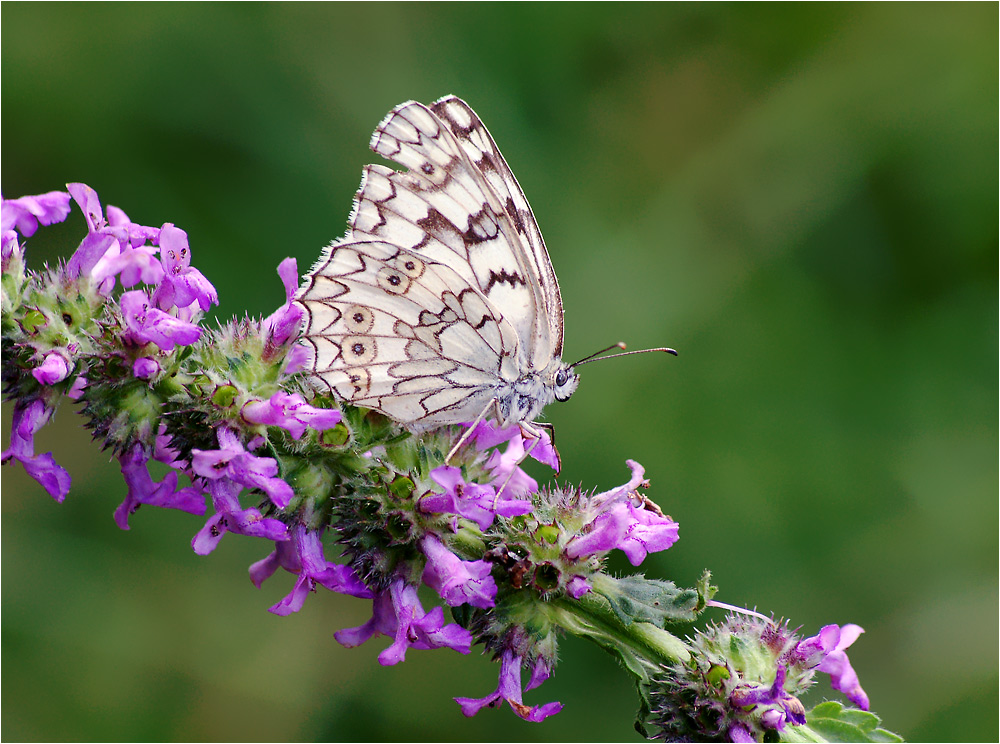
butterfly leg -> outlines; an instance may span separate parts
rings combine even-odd
[[[526,439],[532,439],[531,443],[523,452],[519,458],[513,465],[509,474],[494,497],[493,505],[494,511],[502,493],[512,479],[516,468],[529,456],[534,449],[542,440],[542,431],[534,427],[536,425],[549,431],[550,442],[552,442],[552,433],[554,430],[550,423],[539,422],[534,425],[524,422],[519,424],[522,436],[522,441]],[[557,460],[556,473],[561,469],[561,462],[557,451],[553,446]]]
[[[484,419],[490,408],[496,404],[496,398],[490,400],[469,426],[452,448],[448,452],[444,460],[444,464],[447,465],[451,459],[456,453],[461,446],[465,444],[472,435],[477,426]]]

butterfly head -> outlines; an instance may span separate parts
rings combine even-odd
[[[561,402],[567,400],[577,388],[579,381],[579,377],[574,371],[572,366],[567,364],[562,364],[556,371],[554,377],[553,393],[556,400]]]

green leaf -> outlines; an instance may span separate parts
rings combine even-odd
[[[900,736],[879,727],[880,719],[873,713],[854,708],[849,708],[836,701],[827,701],[816,706],[807,713],[807,726],[830,742],[900,742],[904,741]]]
[[[591,580],[595,592],[608,600],[615,615],[626,627],[637,621],[647,622],[662,628],[669,622],[685,622],[694,620],[704,603],[704,595],[697,589],[679,589],[673,582],[660,580],[648,579],[641,575],[632,575],[617,579],[605,574],[595,574]]]

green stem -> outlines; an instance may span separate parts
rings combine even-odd
[[[568,632],[587,639],[617,655],[627,669],[641,681],[648,681],[651,676],[660,672],[663,666],[685,661],[691,656],[687,645],[674,635],[650,623],[644,622],[633,622],[626,626],[618,619],[607,600],[591,591],[577,601],[565,597],[542,603],[544,610],[551,621]]]

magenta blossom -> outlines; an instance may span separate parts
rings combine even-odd
[[[467,603],[473,606],[485,609],[494,606],[497,589],[496,583],[491,575],[491,564],[486,560],[470,561],[463,561],[446,547],[442,542],[428,533],[421,542],[421,547],[427,559],[427,563],[423,575],[423,581],[434,589],[449,606],[458,606]]]
[[[208,480],[206,486],[216,512],[192,540],[192,548],[197,555],[206,555],[214,550],[224,534],[228,532],[249,536],[266,538],[275,541],[288,539],[287,528],[280,520],[273,518],[265,518],[257,508],[243,509],[238,498],[242,487],[231,479]]]
[[[49,385],[55,384],[63,380],[68,377],[73,368],[65,353],[57,350],[53,350],[46,354],[42,364],[31,370],[31,373],[40,384]]]
[[[298,576],[292,591],[284,598],[269,609],[272,613],[283,616],[288,615],[301,609],[308,594],[315,591],[317,583],[332,591],[364,598],[373,598],[374,594],[357,576],[349,566],[332,563],[325,559],[319,531],[309,531],[301,524],[289,530],[289,540],[277,542],[274,551],[268,556],[250,566],[250,578],[259,589],[263,582],[273,574],[279,566]]]
[[[242,412],[243,419],[250,423],[279,427],[288,430],[294,440],[300,439],[307,427],[319,431],[330,429],[337,425],[342,419],[342,412],[337,409],[328,409],[318,408],[307,404],[300,394],[280,391],[270,397],[268,401],[254,400],[244,405]]]
[[[842,627],[832,624],[823,627],[818,635],[802,640],[795,651],[811,661],[817,670],[830,675],[832,687],[845,695],[863,710],[869,710],[869,698],[861,686],[857,675],[851,665],[845,650],[852,645],[865,630],[856,624],[848,624]]]
[[[128,495],[115,511],[114,518],[120,529],[129,530],[128,517],[144,504],[177,509],[196,515],[203,515],[206,510],[205,500],[198,488],[188,487],[177,490],[178,476],[174,470],[168,473],[161,482],[157,483],[150,477],[147,467],[148,458],[144,455],[143,446],[136,444],[126,454],[119,457],[122,473],[128,489]]]
[[[201,336],[202,331],[198,326],[175,317],[153,306],[145,292],[139,289],[121,294],[120,305],[128,333],[127,339],[139,345],[153,343],[165,351],[172,351],[176,345],[185,346],[195,343]]]
[[[69,277],[89,276],[99,286],[102,294],[109,295],[114,286],[115,277],[120,275],[123,286],[132,286],[141,281],[148,284],[158,284],[163,276],[163,270],[154,256],[158,250],[155,246],[159,238],[160,230],[133,223],[121,209],[109,205],[106,220],[96,191],[84,183],[71,183],[66,187],[83,213],[88,224],[88,233],[66,265],[66,272]],[[147,247],[146,242],[155,244]]]
[[[376,595],[373,601],[373,617],[362,626],[341,630],[334,634],[335,640],[347,647],[355,647],[365,642],[377,633],[393,638],[393,643],[379,654],[378,661],[384,667],[404,661],[407,648],[430,649],[447,647],[464,654],[470,652],[472,639],[469,631],[455,624],[444,625],[443,609],[437,606],[429,612],[425,612],[417,596],[417,588],[406,583],[405,579],[397,577],[387,589]]]
[[[45,488],[48,493],[58,502],[62,502],[70,489],[71,479],[67,471],[56,463],[51,453],[40,455],[34,455],[34,436],[50,419],[52,412],[41,398],[36,398],[25,405],[15,404],[12,423],[10,447],[0,455],[0,461],[5,463],[12,459],[19,461],[29,475]]]
[[[287,506],[294,494],[292,487],[278,476],[278,464],[273,458],[257,457],[248,453],[234,432],[224,427],[219,429],[217,435],[220,446],[219,450],[208,450],[192,449],[192,458],[191,467],[195,474],[211,481],[222,479],[247,488],[257,488],[263,490],[278,509]]]
[[[463,714],[468,717],[472,717],[484,707],[498,707],[505,702],[509,704],[516,715],[526,721],[539,722],[551,715],[558,713],[564,707],[558,702],[552,702],[533,707],[525,705],[522,701],[521,676],[522,659],[509,650],[505,650],[501,655],[501,665],[497,689],[491,694],[479,699],[465,698],[455,698],[461,707]],[[548,678],[550,670],[540,657],[534,663],[530,680],[525,690],[530,690],[538,686]]]
[[[305,312],[300,305],[294,304],[293,300],[297,292],[299,279],[295,258],[286,258],[280,263],[277,271],[285,289],[286,301],[282,306],[263,321],[262,326],[266,339],[265,357],[275,349],[283,345],[297,333]]]
[[[200,271],[190,265],[191,257],[187,233],[169,222],[161,227],[159,237],[160,259],[164,275],[163,279],[152,296],[153,303],[162,310],[168,310],[174,307],[185,308],[196,302],[203,313],[214,304],[218,304],[218,294],[214,287]]]
[[[65,220],[70,210],[70,194],[62,191],[51,191],[40,195],[26,196],[11,200],[3,199],[0,203],[0,231],[6,233],[14,229],[24,237],[30,237],[36,232],[39,225],[48,226]]]
[[[572,559],[607,552],[616,548],[622,550],[633,566],[639,565],[649,552],[657,552],[671,547],[678,538],[678,524],[655,508],[647,508],[645,501],[635,504],[632,500],[638,498],[637,489],[646,485],[642,466],[631,460],[627,460],[632,473],[630,481],[623,486],[595,496],[591,500],[591,506],[600,510],[598,514],[579,536],[572,539],[567,546],[565,554]]]
[[[440,493],[433,493],[423,497],[420,501],[420,510],[430,513],[448,513],[460,516],[476,523],[484,531],[493,523],[495,516],[510,517],[529,513],[533,507],[530,501],[509,498],[506,492],[498,501],[495,489],[491,486],[465,482],[461,475],[461,471],[458,467],[442,465],[431,471],[430,476],[444,491]],[[457,525],[453,524],[453,529],[457,529]]]

